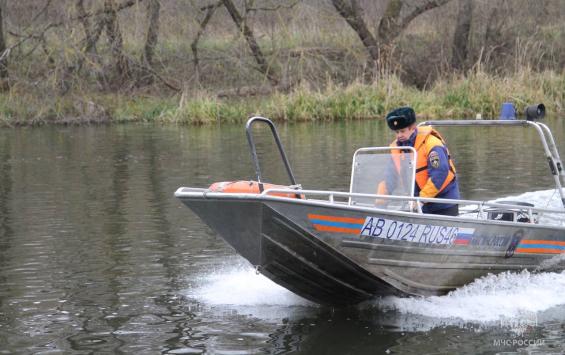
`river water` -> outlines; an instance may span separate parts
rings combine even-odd
[[[107,126],[22,128],[0,131],[0,353],[13,354],[41,353],[230,354],[418,354],[565,353],[565,273],[507,274],[486,277],[444,297],[380,299],[343,310],[315,306],[262,277],[173,196],[179,186],[204,187],[215,181],[251,179],[254,175],[243,127],[230,125],[199,127],[119,125]],[[469,199],[490,199],[501,197],[526,200],[540,206],[559,206],[536,133],[515,129],[442,129],[457,164],[463,197]],[[306,189],[348,189],[352,152],[363,146],[387,145],[393,136],[380,121],[284,125],[278,126],[297,179]],[[274,182],[287,183],[279,161],[263,130],[258,133],[258,145],[266,177]],[[565,120],[548,120],[563,156],[565,152]]]

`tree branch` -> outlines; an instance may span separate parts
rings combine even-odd
[[[5,49],[0,56],[0,60],[9,56],[12,50],[20,46],[28,40],[33,39],[41,39],[48,30],[65,25],[67,23],[85,19],[91,17],[95,16],[106,15],[123,10],[143,1],[144,0],[128,0],[115,7],[115,9],[105,8],[96,12],[79,14],[79,16],[72,18],[67,21],[62,21],[50,23],[42,28],[44,29],[39,31],[40,35],[34,34],[24,35],[13,32],[8,32],[14,36],[22,39],[11,46]],[[46,7],[40,11],[40,13],[45,11]],[[40,16],[33,16],[36,18]]]
[[[143,60],[145,61],[148,66],[153,67],[153,57],[158,40],[159,26],[160,4],[160,0],[149,0],[147,4],[148,20],[148,25],[145,45],[144,48]]]
[[[412,21],[417,17],[423,13],[438,7],[440,7],[453,0],[429,0],[421,5],[415,7],[408,15],[403,18],[400,27],[403,29],[407,27],[411,21]]]
[[[78,14],[85,33],[85,42],[86,42],[83,53],[96,53],[96,44],[102,32],[105,22],[104,17],[100,18],[96,21],[94,29],[92,27],[88,17],[86,16],[86,12],[84,8],[83,0],[78,0],[76,4],[76,10]]]
[[[48,0],[42,9],[35,14],[29,24],[28,27],[25,28],[24,31],[28,29],[31,24],[32,24],[44,13],[45,13],[51,4],[52,0]]]
[[[377,41],[373,34],[369,30],[359,11],[359,6],[356,0],[351,0],[351,6],[344,0],[330,0],[338,12],[346,21],[356,33],[369,53],[372,61],[375,62],[379,60],[379,53]]]
[[[120,25],[117,18],[117,6],[114,0],[104,0],[105,17],[105,23],[106,33],[110,45],[110,49],[113,56],[115,68],[118,75],[122,78],[129,76],[129,71],[127,58],[125,57],[123,49],[123,37],[121,31]]]
[[[220,1],[204,8],[202,8],[206,10],[206,14],[204,18],[200,23],[200,26],[195,38],[191,44],[191,49],[193,53],[193,61],[196,72],[197,78],[198,81],[200,79],[200,75],[198,51],[198,43],[204,31],[217,8],[221,6],[222,2]]]
[[[5,91],[9,90],[9,74],[7,66],[8,64],[7,55],[6,48],[4,35],[3,22],[3,16],[2,9],[0,6],[0,51],[2,54],[0,60],[0,91]]]
[[[246,10],[250,11],[277,11],[281,9],[290,9],[296,6],[301,0],[295,0],[288,5],[280,4],[270,7],[251,7]]]
[[[163,83],[164,85],[177,92],[181,92],[182,91],[179,87],[178,85],[173,84],[163,77],[152,68],[148,66],[143,64],[139,64],[132,60],[131,62],[135,65],[146,71],[150,73]]]
[[[267,77],[275,87],[278,83],[278,79],[272,74],[268,64],[258,44],[255,39],[254,34],[244,20],[235,6],[232,0],[221,0],[238,28],[243,34],[254,57],[256,61],[259,66],[259,71]]]
[[[91,13],[86,13],[78,16],[69,20],[71,22],[84,19],[84,18],[110,14],[113,12],[118,12],[144,1],[145,0],[127,0],[122,3],[116,6],[114,9],[104,8],[98,11]],[[56,26],[54,27],[60,26],[66,23],[66,21],[61,21],[52,25]]]
[[[377,41],[369,29],[359,12],[359,6],[356,0],[351,0],[351,7],[343,0],[332,0],[333,5],[340,14],[355,31],[368,51],[372,59],[376,61],[379,58]]]
[[[428,0],[420,5],[416,5],[408,14],[403,17],[400,16],[404,4],[403,0],[391,0],[388,4],[383,17],[380,21],[378,27],[378,35],[380,42],[386,45],[390,45],[400,34],[415,18],[428,11],[443,5],[453,0]]]
[[[473,14],[473,7],[472,0],[460,0],[457,20],[453,37],[451,65],[453,69],[461,71],[465,69],[468,57],[469,39]]]

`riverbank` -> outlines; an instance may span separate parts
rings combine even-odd
[[[431,87],[421,90],[405,85],[395,76],[382,78],[371,85],[356,83],[344,87],[330,83],[323,89],[314,89],[306,85],[296,87],[288,93],[275,93],[268,96],[219,99],[214,93],[194,92],[176,96],[136,95],[88,93],[73,93],[59,97],[19,91],[16,86],[7,94],[0,95],[0,125],[9,127],[51,124],[77,124],[143,122],[186,124],[235,123],[246,121],[249,116],[258,115],[269,117],[276,121],[290,122],[373,119],[382,117],[392,108],[407,104],[413,106],[421,118],[468,118],[480,113],[484,117],[496,117],[502,102],[513,101],[520,112],[527,104],[542,102],[546,105],[549,114],[558,116],[564,113],[565,91],[565,75],[549,71],[537,73],[527,69],[508,77],[498,77],[478,71],[465,76],[455,76],[439,80]]]

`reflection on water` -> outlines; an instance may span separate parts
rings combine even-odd
[[[454,353],[499,352],[522,348],[560,351],[564,345],[562,324],[565,320],[565,309],[560,305],[562,275],[547,274],[556,293],[546,290],[537,278],[513,280],[519,286],[508,299],[517,306],[505,311],[490,312],[501,316],[485,322],[456,315],[457,310],[470,312],[469,302],[476,305],[489,300],[491,289],[467,298],[460,295],[441,299],[382,300],[349,309],[337,310],[314,306],[256,274],[230,248],[172,196],[178,186],[206,186],[215,181],[254,178],[243,127],[237,127],[119,126],[0,130],[0,353],[27,353],[57,351],[76,353],[221,353],[238,354],[261,353],[355,354],[362,353]],[[528,147],[538,140],[534,132],[502,130],[471,132],[455,128],[441,130],[448,140],[460,174],[460,184],[465,198],[485,199],[550,189],[552,185],[541,149]],[[363,146],[387,145],[393,136],[380,121],[289,125],[278,127],[297,180],[306,188],[348,190],[352,152]],[[267,135],[259,129],[257,140],[266,178],[286,184],[286,175]],[[518,339],[515,323],[526,330],[527,338],[544,340],[546,344],[495,344],[496,339]],[[564,151],[564,121],[548,121]],[[547,192],[531,192],[526,199],[546,196]],[[456,313],[434,314],[434,310],[451,308]],[[504,316],[519,320],[503,326]],[[538,305],[534,310],[521,307],[522,303]],[[494,153],[504,157],[494,161]]]

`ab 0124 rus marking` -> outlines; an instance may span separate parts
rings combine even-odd
[[[466,237],[474,233],[474,228],[464,228],[418,224],[398,221],[374,217],[366,217],[365,221],[361,229],[360,236],[402,241],[444,245],[458,244],[457,239],[461,237]]]

